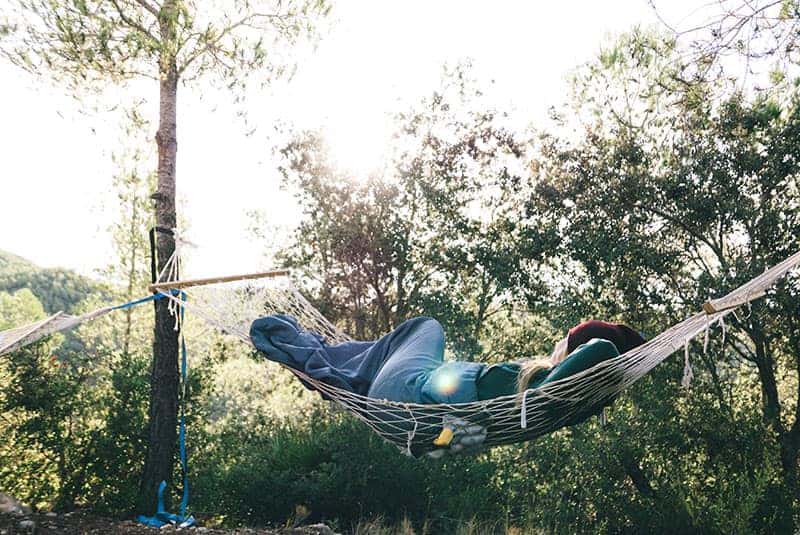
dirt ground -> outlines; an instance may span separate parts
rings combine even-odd
[[[135,535],[154,535],[158,533],[170,533],[174,532],[189,535],[334,535],[333,530],[323,524],[318,524],[294,528],[273,529],[253,528],[224,529],[199,527],[184,528],[179,530],[169,525],[160,529],[144,526],[132,520],[123,521],[93,516],[78,512],[61,515],[49,514],[14,514],[0,513],[0,535],[39,535],[58,534],[79,535],[112,534]]]

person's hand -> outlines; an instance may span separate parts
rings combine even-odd
[[[443,429],[439,436],[434,440],[434,445],[439,446],[439,448],[425,454],[432,458],[440,458],[447,454],[473,454],[478,452],[482,449],[487,435],[487,431],[486,427],[481,425],[472,423],[466,420],[446,415],[443,418]]]

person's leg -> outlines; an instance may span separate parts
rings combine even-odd
[[[385,355],[384,362],[371,384],[368,395],[373,398],[407,402],[419,402],[419,390],[425,377],[443,363],[445,340],[443,329],[437,320],[425,317],[418,317],[405,322],[391,333],[378,341],[369,352],[378,352]]]

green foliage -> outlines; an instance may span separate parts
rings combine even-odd
[[[0,292],[0,330],[8,329],[19,326],[39,320],[44,319],[46,315],[43,305],[31,291],[27,288],[17,290],[13,293],[9,293],[4,291]]]
[[[539,210],[561,220],[561,254],[582,278],[561,274],[561,301],[607,316],[621,316],[651,332],[680,318],[708,298],[736,287],[799,249],[800,206],[797,202],[796,127],[800,105],[794,92],[779,100],[760,98],[749,100],[739,93],[715,101],[709,87],[692,87],[693,95],[703,93],[703,98],[680,98],[660,114],[657,123],[630,121],[634,114],[614,113],[613,98],[632,83],[626,70],[580,80],[597,99],[586,104],[585,136],[568,141],[545,135],[542,147]],[[730,423],[714,421],[709,406],[694,415],[697,422],[681,437],[703,470],[682,474],[683,491],[705,506],[686,510],[691,525],[726,526],[731,530],[786,530],[797,513],[798,447],[800,436],[795,388],[798,373],[797,316],[800,292],[796,277],[779,286],[767,299],[755,303],[745,316],[732,317],[726,346],[710,357],[698,351],[703,373],[699,380],[715,410],[729,415]],[[716,457],[716,467],[707,460],[722,426],[752,431],[741,441],[749,454],[737,459]],[[743,475],[742,466],[763,464],[770,468]],[[765,428],[752,427],[753,410],[760,412]],[[675,409],[692,410],[695,399],[691,397]],[[730,515],[730,507],[741,502],[743,515]],[[711,499],[711,484],[701,485],[703,477],[712,477],[714,495]],[[703,437],[698,443],[691,440],[695,432]],[[720,476],[707,475],[719,469]]]
[[[305,0],[282,2],[265,1],[256,3],[238,0],[215,5],[189,0],[156,2],[151,0],[118,0],[110,3],[99,0],[63,1],[37,0],[15,0],[0,7],[0,28],[8,37],[0,48],[0,53],[21,68],[51,77],[79,91],[110,80],[116,82],[138,77],[157,79],[171,70],[187,82],[207,74],[235,87],[248,77],[235,78],[238,73],[264,68],[268,77],[282,74],[291,64],[282,60],[274,49],[282,43],[292,43],[299,38],[313,33],[318,18],[326,15],[331,7],[323,0]]]
[[[80,380],[75,378],[80,372],[76,369],[64,370],[64,365],[44,347],[34,346],[10,354],[4,373],[9,379],[4,388],[3,404],[0,408],[4,413],[11,414],[11,435],[15,437],[14,450],[10,456],[29,451],[25,477],[17,479],[14,472],[20,468],[15,462],[14,470],[6,476],[4,483],[12,492],[37,502],[56,502],[62,486],[79,485],[82,460],[75,452],[80,450],[78,437],[84,433],[85,414],[76,398]],[[45,479],[37,474],[53,473],[58,479]],[[38,478],[40,485],[31,485]]]
[[[93,434],[90,452],[93,456],[92,463],[92,486],[85,490],[86,494],[80,497],[80,501],[101,512],[118,513],[130,510],[138,492],[138,480],[142,469],[143,459],[142,454],[145,450],[146,409],[150,387],[148,379],[149,365],[149,356],[145,351],[125,358],[115,358],[110,367],[107,389],[102,395],[104,422]]]
[[[14,292],[21,289],[26,289],[32,292],[41,302],[46,312],[50,314],[60,311],[74,313],[77,309],[79,304],[89,295],[104,291],[104,286],[85,277],[81,276],[70,270],[59,268],[40,268],[28,261],[16,256],[0,251],[0,292]]]
[[[377,336],[408,317],[424,313],[441,319],[448,333],[451,346],[462,358],[472,359],[480,351],[479,342],[486,320],[510,305],[509,290],[518,289],[534,300],[540,293],[537,267],[544,251],[551,247],[554,228],[552,221],[539,219],[526,202],[531,186],[527,168],[528,133],[513,131],[507,115],[481,106],[480,94],[466,78],[465,66],[460,66],[446,75],[441,88],[414,108],[398,114],[395,152],[388,159],[381,176],[353,177],[336,168],[322,139],[315,133],[300,134],[283,151],[285,166],[281,169],[288,184],[295,187],[305,218],[296,231],[294,243],[285,249],[285,262],[308,276],[308,288],[324,313],[344,326],[358,338]]]
[[[34,269],[35,265],[31,262],[19,256],[4,251],[0,251],[0,272],[5,273],[9,273]]]
[[[491,518],[498,513],[495,506],[503,498],[490,482],[497,467],[489,460],[459,459],[443,463],[418,461],[405,457],[361,424],[349,418],[315,416],[300,427],[278,427],[263,435],[252,434],[246,429],[231,430],[217,439],[213,456],[205,456],[196,479],[196,488],[206,489],[197,498],[200,508],[211,507],[228,513],[234,521],[249,523],[283,523],[294,516],[297,510],[308,510],[309,520],[332,520],[342,527],[353,525],[363,518],[381,517],[392,522],[399,522],[405,517],[420,523],[425,519],[432,521],[444,532],[443,526],[474,517]]]
[[[230,358],[214,366],[210,384],[202,402],[207,405],[208,419],[205,423],[212,429],[225,429],[231,426],[254,429],[264,429],[272,426],[297,424],[305,420],[319,408],[320,403],[319,396],[304,389],[293,375],[284,369],[268,364],[262,360],[257,361],[247,355]]]
[[[103,355],[103,360],[95,360],[92,343],[86,341],[78,352],[71,351],[68,344],[40,343],[4,356],[0,364],[0,382],[2,389],[0,412],[6,416],[0,423],[5,436],[14,437],[3,446],[0,456],[13,461],[3,463],[4,470],[0,471],[0,485],[20,498],[45,508],[69,509],[76,504],[90,504],[97,510],[120,512],[130,507],[140,470],[146,402],[149,385],[147,379],[148,353],[122,355],[119,351]]]

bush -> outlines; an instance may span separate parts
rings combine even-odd
[[[240,429],[230,430],[219,436],[212,456],[203,456],[203,465],[196,468],[195,488],[204,489],[194,496],[199,510],[220,510],[232,524],[283,524],[293,519],[299,511],[308,511],[308,520],[325,520],[343,526],[354,526],[363,518],[381,518],[389,522],[400,522],[407,518],[420,524],[428,519],[429,526],[452,524],[453,520],[467,520],[475,516],[484,519],[502,515],[496,506],[503,501],[498,488],[491,483],[496,468],[491,461],[474,458],[455,459],[442,462],[412,459],[404,456],[393,446],[386,443],[362,424],[349,417],[331,416],[317,413],[304,426],[280,427],[267,435],[253,436]]]

